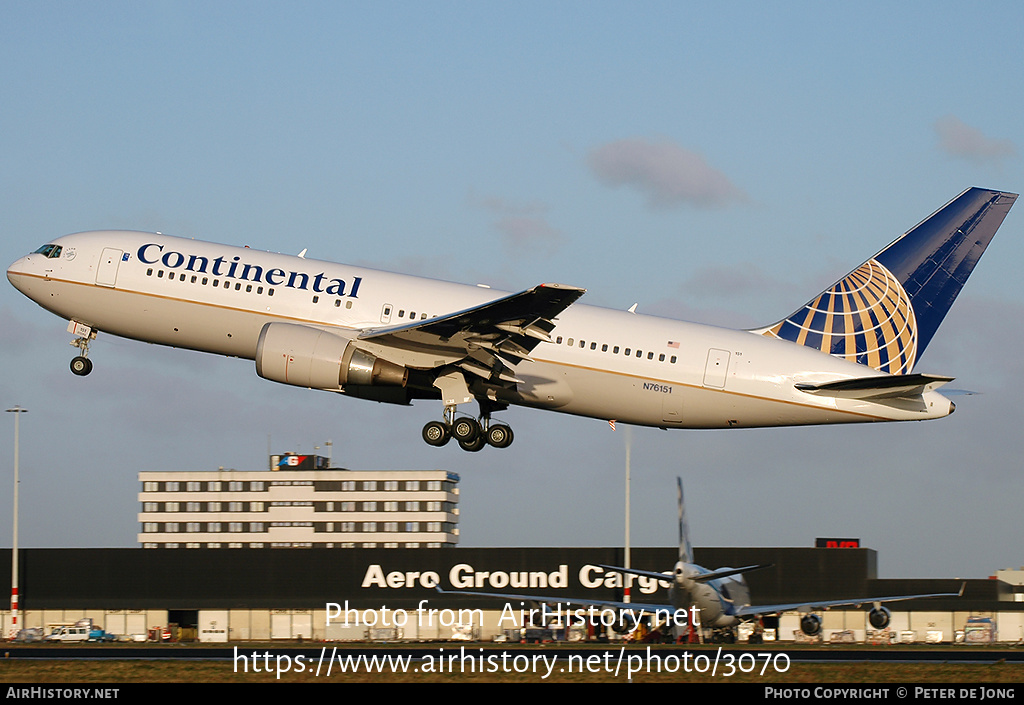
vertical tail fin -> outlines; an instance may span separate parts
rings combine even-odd
[[[693,564],[693,553],[692,544],[690,543],[683,496],[683,491],[681,478],[677,476],[678,494],[679,541],[679,561],[684,563]]]
[[[977,188],[969,188],[845,277],[785,319],[771,326],[753,332],[807,346],[892,374],[909,374],[928,344],[1015,200],[1017,194]]]

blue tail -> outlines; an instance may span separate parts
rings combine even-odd
[[[1017,194],[977,188],[969,188],[876,255],[785,319],[769,327],[754,332],[818,349],[890,374],[906,374],[911,372],[1016,199]]]

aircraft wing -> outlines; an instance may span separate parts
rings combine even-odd
[[[523,360],[529,360],[529,354],[540,341],[551,341],[550,334],[555,326],[553,319],[584,294],[586,289],[547,282],[525,291],[510,295],[464,310],[402,325],[364,329],[357,337],[361,340],[422,351],[434,350],[448,354],[465,353],[459,367],[485,378],[501,377],[510,381],[516,381],[506,375],[502,377],[506,362],[514,366]]]
[[[841,599],[837,600],[769,605],[751,605],[737,608],[735,614],[739,617],[747,617],[796,610],[805,612],[842,606],[851,606],[858,607],[865,604],[876,604],[914,599],[920,599],[946,597],[959,597],[963,595],[964,583],[959,593],[938,593],[876,597],[868,597],[853,599]]]
[[[668,604],[632,603],[577,598],[481,592],[462,590],[444,590],[439,587],[435,587],[436,591],[442,594],[475,596],[508,600],[528,601],[547,604],[574,605],[622,610],[643,613],[667,612],[671,614],[678,608]]]

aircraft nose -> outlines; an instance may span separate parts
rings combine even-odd
[[[23,291],[24,274],[26,273],[29,256],[25,256],[18,259],[7,268],[7,277],[11,284],[20,291]]]

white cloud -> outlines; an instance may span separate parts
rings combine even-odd
[[[630,186],[645,194],[651,207],[662,208],[686,204],[702,207],[718,207],[746,199],[746,195],[720,171],[709,165],[703,156],[668,141],[652,142],[636,138],[615,141],[594,149],[587,158],[590,168],[599,181],[610,186]]]
[[[1010,140],[1001,140],[989,138],[976,128],[966,124],[956,117],[949,115],[938,120],[935,124],[935,129],[939,139],[939,147],[949,155],[977,162],[989,162],[1000,163],[1002,159],[1016,156],[1018,150]]]

